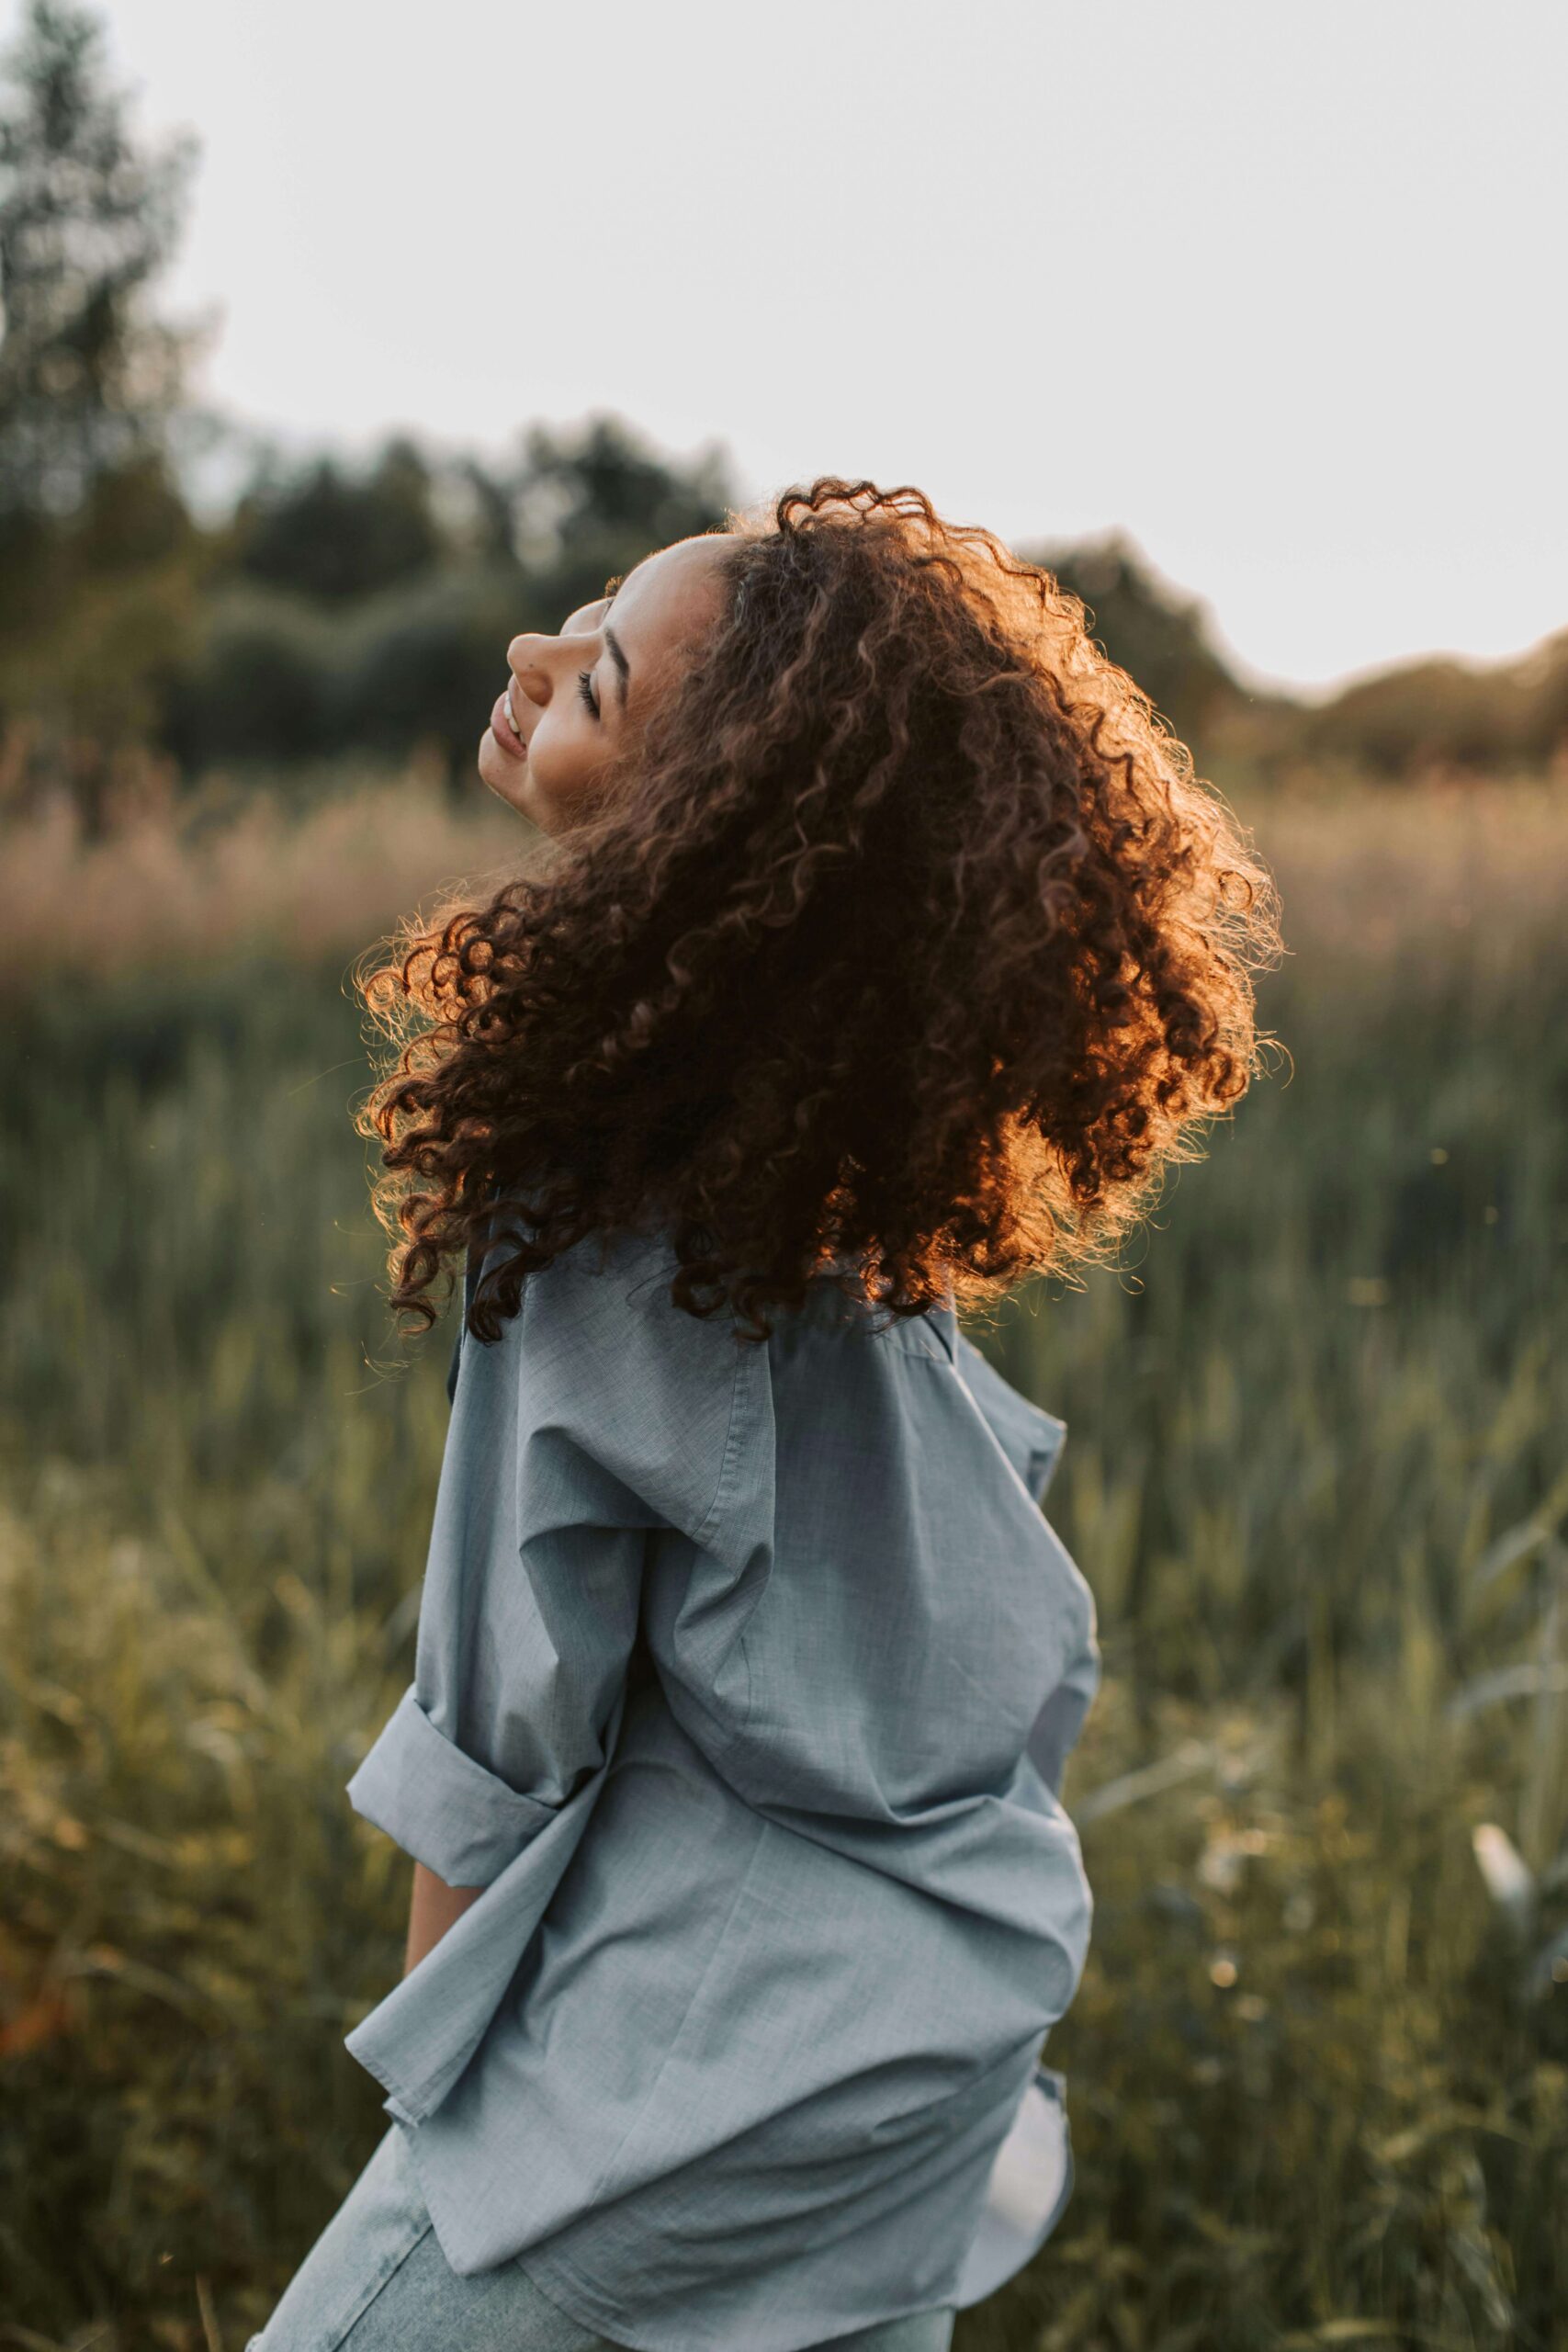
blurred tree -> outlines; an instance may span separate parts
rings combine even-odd
[[[152,316],[147,288],[172,252],[195,147],[186,137],[144,152],[130,137],[126,96],[108,82],[97,22],[68,0],[30,0],[18,39],[0,63],[0,720],[27,710],[42,753],[68,747],[65,762],[88,831],[97,830],[108,750],[145,728],[152,715],[148,666],[181,625],[197,538],[175,478],[167,440],[197,334]]]
[[[1333,700],[1303,715],[1299,730],[1303,747],[1309,755],[1334,757],[1390,779],[1522,770],[1568,774],[1568,634],[1560,631],[1517,661],[1485,665],[1446,658],[1403,663],[1348,684]]]
[[[263,478],[242,499],[234,522],[238,569],[266,584],[327,603],[346,602],[429,571],[443,553],[442,535],[433,508],[431,469],[412,440],[400,436],[389,442],[367,473],[356,478],[330,458],[321,458],[296,478]]]
[[[219,761],[295,762],[318,757],[327,747],[327,712],[331,662],[320,623],[295,601],[254,591],[232,591],[208,601],[162,684],[159,741],[188,775]]]
[[[476,457],[468,454],[458,460],[447,482],[448,498],[456,492],[467,507],[467,537],[473,552],[485,560],[517,566],[513,482]]]
[[[176,137],[157,153],[139,152],[128,134],[125,96],[107,82],[97,23],[68,0],[30,0],[20,37],[4,61],[5,91],[0,107],[0,499],[31,512],[62,514],[78,510],[99,478],[162,446],[164,426],[179,401],[193,335],[148,315],[146,287],[171,255],[195,149],[189,137]]]
[[[731,499],[728,460],[716,444],[685,467],[669,465],[635,431],[614,414],[599,414],[575,434],[563,435],[540,425],[528,431],[513,493],[516,548],[548,604],[559,607],[555,626],[572,609],[603,594],[607,582],[660,546],[723,525]]]
[[[1200,602],[1180,597],[1160,585],[1133,543],[1118,532],[1095,540],[1034,549],[1031,554],[1089,608],[1089,632],[1111,658],[1137,682],[1179,738],[1197,746],[1210,738],[1244,699],[1243,690],[1210,640],[1206,613]]]

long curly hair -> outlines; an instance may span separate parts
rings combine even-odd
[[[406,923],[356,985],[392,1055],[355,1120],[383,1148],[375,1204],[391,1239],[389,1307],[434,1323],[433,1284],[472,1243],[490,1249],[468,1329],[493,1340],[530,1275],[588,1235],[661,1231],[675,1256],[671,1301],[698,1317],[729,1308],[739,1337],[761,1340],[818,1278],[898,1319],[952,1295],[960,1313],[986,1306],[1022,1278],[1105,1259],[1146,1207],[1168,1164],[1198,1156],[1201,1128],[1235,1102],[1260,1065],[1250,973],[1278,953],[1274,888],[1244,833],[1132,680],[1089,639],[1083,605],[986,529],[946,523],[921,492],[826,476],[728,518],[717,623],[609,774],[586,821],[549,842],[481,906],[448,905],[429,923]]]

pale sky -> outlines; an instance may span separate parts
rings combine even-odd
[[[1025,542],[1125,527],[1164,575],[1206,600],[1221,638],[1253,675],[1312,685],[1431,649],[1503,656],[1568,623],[1568,450],[1563,284],[1568,240],[1568,5],[1551,0],[743,0],[460,1],[379,9],[349,0],[106,0],[111,62],[140,92],[143,130],[190,125],[203,144],[187,233],[164,306],[221,314],[201,390],[244,424],[359,451],[394,426],[498,452],[524,424],[615,410],[674,456],[722,440],[748,496],[830,469],[920,484],[944,513]],[[0,0],[0,35],[15,32],[18,0]]]

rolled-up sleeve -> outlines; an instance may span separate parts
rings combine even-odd
[[[549,1817],[552,1808],[515,1790],[480,1765],[436,1728],[419,1696],[417,1685],[411,1684],[347,1788],[355,1808],[454,1887],[487,1885]]]
[[[674,1261],[647,1241],[592,1238],[525,1281],[521,1308],[492,1343],[462,1335],[421,1600],[413,1679],[346,1787],[353,1806],[451,1886],[488,1886],[607,1759],[605,1741],[636,1640],[650,1540],[658,1530],[677,1530],[700,1546],[716,1522],[740,1374],[739,1345],[722,1316],[705,1323],[671,1304],[667,1290]]]

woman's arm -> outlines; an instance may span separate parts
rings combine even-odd
[[[664,1245],[624,1238],[605,1250],[563,1253],[527,1279],[522,1305],[491,1346],[465,1346],[442,1463],[421,1598],[413,1678],[346,1787],[355,1810],[396,1840],[414,1863],[403,1975],[405,1982],[484,1889],[500,1879],[605,1767],[630,1679],[650,1536],[674,1527],[694,1543],[711,1534],[737,1421],[739,1384],[749,1361],[723,1324],[681,1314],[646,1276],[663,1272]],[[562,1867],[577,1830],[561,1832]]]
[[[415,1860],[410,1920],[403,1975],[407,1976],[456,1921],[484,1891],[482,1887],[452,1887],[420,1861]]]

